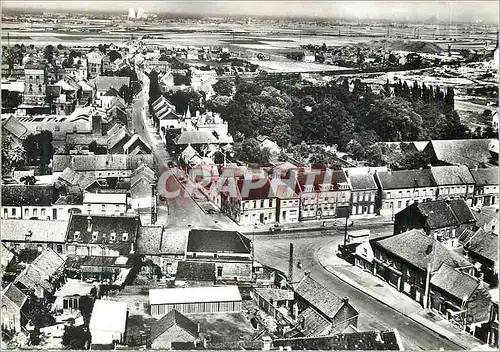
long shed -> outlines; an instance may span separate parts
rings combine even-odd
[[[185,314],[194,313],[218,313],[225,312],[232,313],[241,311],[242,299],[238,287],[233,286],[205,287],[183,288],[161,289],[151,289],[149,292],[149,299],[151,307],[151,315],[155,317],[160,317],[175,309],[181,313]]]

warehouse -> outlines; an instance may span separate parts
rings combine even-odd
[[[151,289],[149,292],[149,299],[151,307],[151,315],[155,317],[160,317],[168,313],[170,310],[175,309],[184,314],[195,313],[216,313],[225,312],[232,313],[241,311],[241,307],[242,299],[239,291],[236,286],[226,286],[222,287],[204,287],[186,288],[164,289]]]

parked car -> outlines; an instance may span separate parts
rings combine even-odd
[[[215,214],[216,212],[216,210],[214,209],[207,209],[206,212],[208,214]]]
[[[272,232],[278,232],[282,231],[282,227],[278,224],[274,224],[273,226],[269,228],[269,231]]]

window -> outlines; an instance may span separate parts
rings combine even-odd
[[[4,214],[4,218],[7,218],[8,216],[8,209],[6,208],[2,209],[5,210],[3,212]],[[26,210],[27,212],[27,209]]]
[[[389,192],[387,192],[387,198],[391,198],[391,193]]]
[[[400,201],[398,201],[398,208],[399,210],[402,206],[402,202]]]
[[[217,268],[217,276],[220,277],[222,276],[222,269],[224,269],[220,266],[218,267]]]
[[[119,206],[117,203],[115,206],[115,212],[118,213],[120,211]]]
[[[46,208],[42,208],[41,211],[41,216],[44,217],[45,217],[46,214],[45,209]]]
[[[216,260],[218,258],[218,254],[214,254],[213,256]]]
[[[110,239],[111,241],[115,241],[116,237],[116,234],[115,233],[111,233],[110,235]]]
[[[40,85],[38,85],[38,92],[41,93],[42,91],[42,86]]]
[[[406,206],[407,208],[410,204],[410,202],[408,199],[406,202]]]
[[[122,236],[122,240],[124,241],[128,241],[128,233],[123,233]]]
[[[272,201],[273,203],[272,199],[269,199],[268,202],[269,207],[272,207]]]
[[[260,208],[264,208],[264,200],[261,200],[260,204]]]
[[[253,200],[253,209],[257,208],[256,207],[256,200]]]
[[[92,236],[92,240],[95,241],[97,241],[98,235],[98,233],[97,232],[93,232]]]
[[[101,211],[104,212],[105,212],[105,204],[102,204],[101,207]]]
[[[399,191],[398,197],[401,198],[403,197],[403,195],[402,191]]]
[[[24,211],[24,213],[25,217],[29,217],[29,209],[25,208]],[[5,211],[7,210],[6,208]]]
[[[58,244],[56,248],[58,254],[62,254],[63,250],[63,248],[61,244]]]
[[[29,84],[29,93],[33,93],[33,89],[32,84]]]
[[[55,126],[55,131],[58,132],[56,131],[60,131],[60,126],[58,125]]]

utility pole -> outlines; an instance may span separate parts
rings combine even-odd
[[[290,243],[289,256],[289,269],[288,278],[291,285],[293,282],[293,247],[293,243]]]

